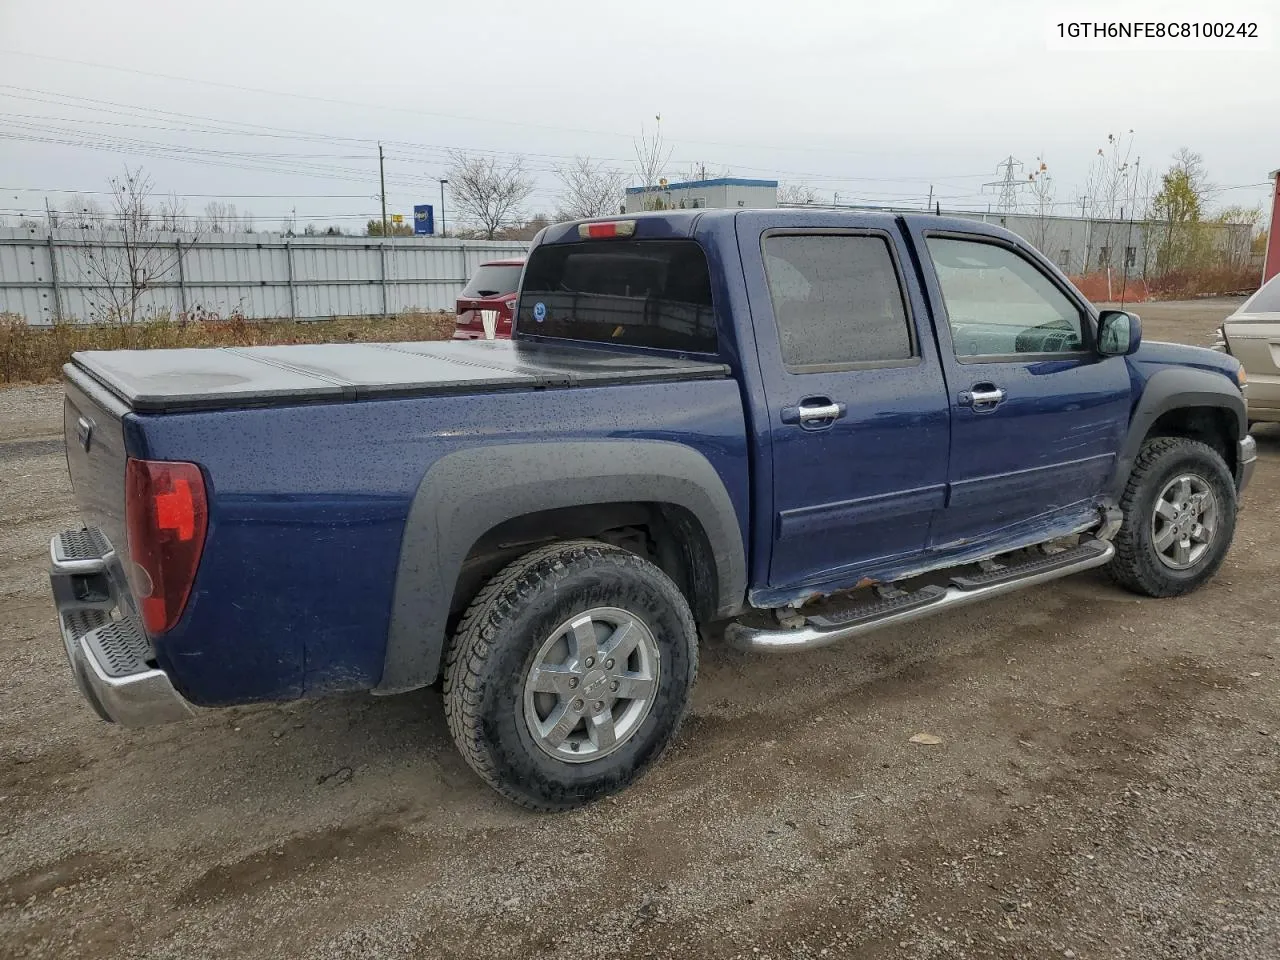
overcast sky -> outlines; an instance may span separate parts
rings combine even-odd
[[[145,165],[159,190],[182,195],[191,214],[219,195],[256,214],[259,228],[277,229],[283,216],[355,227],[377,213],[377,140],[386,142],[389,208],[407,214],[415,202],[438,202],[448,147],[523,154],[539,185],[528,211],[555,209],[555,164],[581,153],[631,169],[634,137],[657,116],[673,151],[672,176],[702,162],[711,171],[808,183],[826,200],[923,204],[931,186],[945,208],[986,209],[998,161],[1010,153],[1030,167],[1041,155],[1053,174],[1061,212],[1070,212],[1091,158],[1110,134],[1132,131],[1144,169],[1165,169],[1174,150],[1185,145],[1202,154],[1221,203],[1262,204],[1268,172],[1280,166],[1280,46],[1243,45],[1231,51],[1066,52],[1048,49],[1049,22],[1073,6],[1021,0],[972,2],[700,2],[625,4],[605,0],[320,2],[129,0],[0,0],[0,216],[67,201],[67,191],[100,191],[124,163]],[[1164,16],[1183,10],[1198,18],[1254,15],[1268,7],[1232,2],[1157,5]],[[1145,15],[1153,4],[1111,3],[1108,16]]]

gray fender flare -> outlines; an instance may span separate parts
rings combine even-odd
[[[549,509],[615,502],[667,503],[685,508],[701,523],[712,548],[718,583],[717,616],[730,616],[744,603],[747,573],[745,548],[737,516],[725,485],[709,461],[693,448],[672,442],[644,440],[607,440],[508,444],[463,450],[441,457],[425,473],[410,507],[402,540],[382,677],[374,693],[391,694],[428,685],[438,677],[446,642],[445,633],[450,604],[462,564],[470,549],[484,534],[506,520]]]
[[[1236,431],[1232,441],[1238,441],[1247,434],[1247,412],[1244,397],[1222,374],[1191,368],[1162,369],[1149,379],[1135,407],[1126,436],[1123,442],[1109,493],[1118,498],[1122,493],[1142,444],[1154,423],[1168,411],[1181,408],[1210,407],[1225,409],[1233,415]]]

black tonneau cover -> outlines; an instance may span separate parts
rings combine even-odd
[[[366,343],[78,352],[72,355],[72,364],[91,376],[136,411],[159,412],[445,394],[722,378],[730,373],[725,364],[571,346],[478,340],[371,344]]]

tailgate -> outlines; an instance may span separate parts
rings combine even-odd
[[[122,558],[128,559],[125,522],[125,473],[127,456],[124,443],[123,418],[129,409],[83,372],[69,365],[64,370],[66,381],[64,405],[64,438],[67,460],[75,497],[85,526],[100,528]]]

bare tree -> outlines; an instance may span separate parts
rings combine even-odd
[[[141,168],[131,169],[126,166],[123,175],[109,180],[111,196],[110,208],[105,217],[97,220],[93,230],[86,230],[77,251],[82,255],[84,273],[93,285],[85,291],[96,319],[110,323],[131,324],[139,320],[144,296],[174,268],[181,254],[177,244],[160,229],[160,221],[151,206],[153,181]]]
[[[778,192],[778,201],[780,205],[811,205],[818,202],[818,196],[815,190],[805,183],[795,183],[782,186]]]
[[[642,205],[644,209],[656,209],[662,207],[662,201],[652,194],[660,184],[670,163],[672,149],[663,142],[661,131],[661,118],[659,113],[655,118],[655,126],[652,135],[648,135],[642,124],[640,138],[633,143],[636,155],[635,171],[645,192]]]
[[[456,206],[460,208],[464,219],[469,219],[478,224],[487,239],[493,239],[502,225],[521,219],[521,207],[533,192],[533,181],[524,169],[523,158],[517,155],[503,165],[494,156],[472,155],[459,151],[450,151],[451,166],[448,172],[448,181]]]
[[[95,200],[87,198],[80,194],[76,194],[64,204],[61,214],[57,215],[57,220],[54,225],[73,229],[86,230],[91,229],[99,223],[106,215],[102,204]]]
[[[567,221],[607,216],[619,212],[627,179],[623,172],[592,161],[589,157],[576,156],[572,162],[555,168],[556,174],[562,185],[556,219]]]
[[[1051,251],[1053,219],[1056,190],[1053,178],[1043,157],[1037,157],[1035,167],[1029,177],[1033,220],[1031,241],[1040,252],[1051,260],[1055,258]],[[1065,270],[1067,265],[1062,265]]]
[[[1094,247],[1107,252],[1105,257],[1099,257],[1098,269],[1109,266],[1113,251],[1113,237],[1122,208],[1131,198],[1136,165],[1132,158],[1135,140],[1134,131],[1131,129],[1121,135],[1108,134],[1105,146],[1098,148],[1091,162],[1084,189],[1077,199],[1082,205],[1083,214],[1086,218],[1086,243],[1084,273],[1089,271]]]
[[[222,201],[210,201],[205,208],[205,218],[209,230],[214,233],[234,232],[237,228],[239,217],[235,204]]]
[[[179,233],[184,231],[188,222],[185,203],[178,198],[176,194],[171,194],[158,204],[156,213],[157,225],[158,229],[167,232]]]

